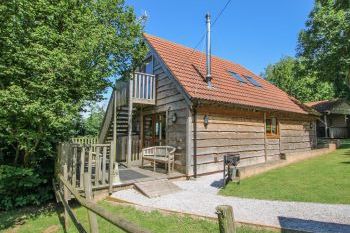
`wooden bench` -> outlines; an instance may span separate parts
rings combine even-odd
[[[152,164],[153,162],[153,170],[156,171],[156,163],[160,163],[165,164],[166,168],[168,171],[168,173],[174,171],[174,166],[175,162],[174,155],[176,148],[175,148],[171,146],[153,146],[155,147],[150,147],[142,149],[142,162],[141,167],[145,166],[144,165],[144,160],[151,161]]]

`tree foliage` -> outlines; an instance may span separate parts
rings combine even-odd
[[[82,126],[81,124],[79,135],[84,136],[98,136],[99,131],[105,114],[104,108],[96,104],[91,106],[88,117],[82,117]]]
[[[347,96],[349,92],[350,70],[350,1],[346,0],[316,0],[315,5],[306,23],[306,29],[302,31],[299,36],[298,55],[308,71],[312,72],[321,80],[325,80],[333,82],[338,96]]]
[[[0,165],[0,210],[4,210],[11,209],[17,207],[21,207],[27,205],[39,205],[47,201],[53,197],[49,191],[50,187],[46,184],[50,184],[49,183],[47,178],[41,176],[31,168],[26,168],[16,167],[5,165]]]
[[[53,173],[53,156],[57,142],[67,139],[77,132],[76,126],[79,125],[80,113],[87,103],[100,100],[105,89],[111,85],[110,81],[112,77],[124,75],[134,68],[144,57],[146,50],[142,37],[143,25],[141,21],[136,18],[132,8],[126,6],[123,0],[8,0],[0,2],[0,162],[12,166],[0,166],[0,208],[11,208],[31,204],[39,204],[53,196],[48,192],[51,187],[50,183]]]
[[[145,47],[142,41],[143,24],[136,18],[132,8],[125,6],[124,0],[72,0],[68,1],[60,0],[56,1],[44,0],[10,0],[0,2],[0,20],[1,24],[0,37],[0,138],[2,153],[8,155],[14,163],[23,163],[28,165],[32,155],[39,152],[50,153],[55,143],[68,137],[74,133],[73,129],[79,118],[79,113],[87,102],[101,100],[104,89],[110,84],[108,77],[126,74],[142,59],[145,53]]]
[[[263,75],[266,79],[280,88],[292,96],[303,102],[314,101],[324,99],[329,99],[333,98],[335,94],[334,89],[332,83],[318,80],[315,74],[305,70],[304,66],[301,63],[298,59],[291,57],[284,57],[277,63],[268,65]]]

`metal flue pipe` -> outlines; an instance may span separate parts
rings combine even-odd
[[[211,81],[211,28],[210,15],[208,12],[205,17],[206,19],[206,81],[208,85],[208,87],[210,87],[212,86]]]

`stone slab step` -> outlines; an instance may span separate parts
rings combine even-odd
[[[139,191],[144,195],[150,198],[158,197],[160,196],[169,194],[181,191],[181,190],[178,186],[171,182],[167,179],[160,179],[158,180],[148,181],[136,183],[134,184],[137,190]]]

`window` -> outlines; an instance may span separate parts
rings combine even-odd
[[[249,76],[245,76],[251,84],[257,87],[262,87],[260,83],[253,78]]]
[[[266,133],[267,137],[275,137],[279,136],[279,132],[277,119],[274,117],[266,119]]]
[[[232,71],[228,71],[233,78],[234,78],[241,83],[247,83],[246,79],[245,79],[238,74]]]
[[[141,67],[140,72],[149,74],[153,74],[153,57],[151,56],[149,57],[144,61],[142,66]]]

